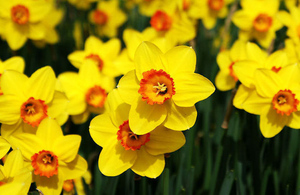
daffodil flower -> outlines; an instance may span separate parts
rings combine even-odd
[[[1,88],[4,94],[0,98],[0,121],[3,125],[12,125],[27,124],[26,126],[33,128],[37,127],[43,119],[49,116],[55,118],[65,111],[68,101],[63,93],[55,91],[56,78],[54,72],[51,67],[47,66],[37,70],[37,71],[32,74],[30,78],[19,72],[11,70],[7,70],[2,74],[1,83]],[[6,129],[11,129],[3,126],[0,133],[5,133]]]
[[[281,22],[277,19],[277,15],[279,7],[279,1],[275,0],[267,0],[263,1],[257,0],[242,0],[241,3],[242,9],[237,11],[233,14],[232,21],[240,30],[239,34],[239,38],[247,41],[253,39],[253,38],[257,40],[259,44],[265,48],[268,48],[272,41],[276,36],[275,32],[283,26]]]
[[[119,71],[116,68],[113,62],[120,52],[121,46],[120,40],[115,38],[111,39],[108,41],[104,43],[99,39],[94,36],[90,36],[86,41],[85,43],[84,50],[79,51],[75,51],[69,55],[68,56],[69,61],[77,68],[78,68],[82,65],[84,61],[89,60],[93,60],[97,67],[98,67],[98,71],[106,75],[114,77],[120,75]]]
[[[136,70],[131,71],[122,77],[118,85],[118,89],[125,102],[131,105],[129,116],[129,125],[132,131],[137,134],[147,134],[161,124],[170,129],[180,131],[188,129],[194,125],[197,114],[194,104],[197,102],[206,98],[214,92],[215,88],[209,80],[202,76],[195,73],[196,57],[194,50],[190,47],[184,46],[175,47],[164,54],[153,44],[148,42],[142,42],[136,51],[135,60]]]
[[[185,142],[184,134],[181,132],[172,131],[162,126],[157,127],[152,131],[148,133],[138,135],[133,132],[129,124],[130,119],[128,117],[130,106],[124,103],[120,97],[117,90],[113,90],[109,95],[107,103],[108,107],[107,112],[94,118],[91,122],[90,127],[90,132],[91,136],[96,143],[103,148],[100,154],[98,163],[100,171],[105,175],[110,176],[117,176],[130,168],[133,171],[139,175],[154,178],[158,177],[163,170],[165,165],[164,154],[172,152],[180,148]]]
[[[120,27],[127,19],[127,15],[119,8],[119,4],[117,0],[111,0],[107,1],[102,1],[98,2],[97,7],[96,9],[90,12],[89,17],[90,22],[96,25],[96,27],[97,31],[100,36],[106,36],[110,38],[115,37],[116,37],[118,31],[118,27]]]
[[[98,69],[91,60],[84,61],[84,65],[79,68],[79,73],[71,72],[64,72],[58,76],[58,80],[60,84],[62,89],[70,101],[68,106],[67,111],[71,116],[75,124],[80,124],[86,121],[91,113],[102,113],[104,110],[104,104],[106,100],[107,94],[110,91],[115,87],[115,83],[114,78],[106,76],[100,73]]]
[[[243,103],[243,109],[252,114],[260,115],[260,129],[264,137],[270,138],[275,136],[282,130],[284,126],[288,126],[296,129],[300,128],[300,110],[299,112],[300,86],[298,81],[300,74],[300,70],[297,64],[283,67],[278,73],[271,70],[265,69],[260,69],[255,71],[254,79],[255,81],[256,90],[252,90],[249,94],[247,98]]]
[[[41,22],[41,21],[50,10],[51,6],[50,2],[42,1],[31,1],[13,0],[8,1],[0,1],[0,17],[3,21],[3,26],[1,26],[3,35],[6,39],[10,48],[14,50],[18,50],[24,45],[28,38],[34,40],[44,39],[45,33],[45,29]]]
[[[19,148],[25,160],[26,166],[32,170],[33,180],[36,184],[38,189],[39,189],[45,194],[61,194],[63,183],[65,180],[77,178],[84,174],[87,169],[87,162],[82,157],[77,154],[80,144],[82,138],[78,135],[70,135],[64,136],[62,131],[58,123],[54,119],[46,118],[41,123],[36,132],[37,135],[25,133],[19,134],[11,137],[10,141],[14,147]]]

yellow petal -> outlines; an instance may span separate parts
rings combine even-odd
[[[271,105],[272,99],[270,98],[266,98],[259,95],[256,90],[247,90],[247,99],[243,102],[242,107],[244,110],[252,114],[261,115],[263,111],[264,110]]]
[[[165,164],[165,162],[164,155],[160,155],[154,156],[150,154],[146,151],[144,147],[141,148],[141,149],[137,151],[137,156],[138,156],[134,164],[131,168],[135,173],[139,175],[144,176],[151,178],[155,178],[159,176],[162,172],[164,168]]]
[[[103,44],[103,48],[97,48],[100,56],[106,56],[104,57],[113,60],[117,57],[121,49],[121,44],[120,40],[116,38],[112,38]]]
[[[136,160],[137,156],[137,152],[135,151],[129,150],[125,150],[123,146],[121,144],[117,139],[117,135],[113,137],[107,141],[107,143],[103,148],[100,154],[98,164],[100,170],[104,175],[109,176],[115,176],[119,175],[128,169],[132,167],[132,166]]]
[[[168,128],[173,130],[180,131],[186,130],[190,128],[195,124],[197,116],[197,112],[195,106],[189,107],[179,107],[171,101],[167,103],[171,104],[168,107],[167,105],[168,110],[168,114],[165,121],[164,121],[163,125]]]
[[[248,42],[246,46],[247,54],[248,59],[247,57],[247,59],[255,61],[260,63],[263,64],[267,57],[267,53],[260,49],[258,45],[254,43]]]
[[[269,138],[273,137],[279,133],[283,128],[284,126],[288,124],[289,120],[290,120],[288,116],[284,115],[277,114],[275,110],[270,106],[269,108],[265,108],[264,112],[265,114],[260,116],[260,130],[264,137]]]
[[[222,71],[228,72],[229,75],[229,67],[233,61],[232,60],[230,57],[230,53],[227,49],[226,51],[221,51],[217,56],[217,63],[219,67]]]
[[[0,186],[1,194],[4,195],[10,195],[18,193],[16,194],[22,194],[24,188],[26,188],[26,186],[25,182],[21,183],[22,182],[14,182],[16,183],[10,182],[12,183],[8,183],[4,185],[2,185]],[[27,192],[28,192],[30,185],[27,190]]]
[[[20,114],[20,109],[22,102],[20,102],[19,97],[10,95],[4,95],[0,96],[0,122],[4,124],[11,125],[16,124],[20,119],[21,121]]]
[[[96,116],[95,119],[94,117],[90,123],[90,124],[89,128],[90,134],[92,138],[99,146],[103,147],[106,143],[111,137],[115,136],[118,130],[118,126],[115,126],[112,122],[109,114],[108,113],[104,113],[104,114]],[[119,124],[120,125],[123,123]]]
[[[18,170],[17,174],[15,175],[11,181],[11,183],[17,183],[22,187],[19,193],[17,190],[12,193],[13,195],[14,193],[21,194],[27,194],[29,190],[32,180],[32,171],[25,167],[21,168],[23,169]],[[3,186],[5,186],[9,184],[9,183],[5,185]],[[3,189],[1,188],[0,188],[1,191]]]
[[[37,153],[43,149],[43,142],[39,139],[36,138],[38,137],[32,134],[24,133],[23,134],[19,134],[14,136],[11,136],[9,140],[12,146],[14,146],[17,148],[19,148],[22,153],[22,154],[27,161],[31,161],[31,156],[32,158],[33,154]]]
[[[29,79],[27,83],[26,92],[31,95],[28,95],[33,97],[35,97],[33,98],[44,100],[46,104],[50,102],[53,98],[56,80],[55,74],[53,70],[50,66],[46,66],[46,67],[41,68],[34,72]]]
[[[140,44],[142,41],[146,41],[142,34],[138,31],[133,29],[125,29],[123,33],[123,38],[126,45],[126,47],[128,50],[128,54],[130,58],[130,59],[134,59],[134,55],[137,48]]]
[[[160,126],[154,130],[150,133],[150,141],[145,144],[145,149],[149,154],[153,155],[157,155],[174,152],[175,151],[182,147],[185,143],[185,138],[183,133],[167,129],[162,126]]]
[[[21,48],[24,45],[27,40],[27,38],[25,33],[23,29],[24,28],[19,28],[17,25],[12,22],[9,22],[5,27],[6,29],[4,35],[8,43],[9,47],[13,50],[17,50]]]
[[[136,76],[136,72],[134,69],[123,76],[120,80],[117,86],[119,92],[122,99],[128,104],[132,104],[139,95],[138,91],[139,89],[139,82]]]
[[[246,42],[242,40],[237,40],[237,42],[236,40],[230,50],[230,58],[235,62],[239,60],[243,60],[247,58],[246,47]]]
[[[78,178],[82,176],[87,170],[88,165],[86,160],[82,157],[80,155],[76,155],[75,159],[69,163],[63,163],[59,165],[59,168],[61,172],[63,175],[64,180],[66,180]]]
[[[194,73],[192,73],[188,74],[176,75],[177,76],[172,79],[174,79],[175,87],[175,95],[171,96],[177,106],[184,107],[190,107],[192,106],[199,101],[205,99],[211,95],[215,90],[215,88],[213,84],[206,78],[198,74]]]
[[[69,101],[65,95],[65,94],[61,92],[55,91],[54,94],[53,99],[48,106],[47,113],[48,111],[48,116],[54,118],[58,117],[58,116],[66,111]]]
[[[205,27],[205,28],[210,30],[211,29],[215,27],[217,20],[217,18],[209,15],[206,15],[202,20],[203,24]]]
[[[270,55],[267,59],[265,63],[265,68],[270,69],[272,69],[272,67],[276,67],[277,68],[286,66],[288,63],[288,58],[286,52],[282,51],[283,50],[279,50],[275,52]]]
[[[10,149],[11,146],[10,145],[1,135],[0,140],[0,158],[3,158],[7,153]]]
[[[292,17],[288,12],[284,11],[280,11],[277,13],[277,17],[280,21],[281,22],[286,26],[290,26],[292,23],[292,19],[293,21]]]
[[[257,62],[248,60],[241,60],[243,61],[239,61],[234,64],[233,69],[234,73],[235,73],[242,84],[249,88],[254,88],[255,86],[254,81],[253,79],[255,70],[260,66]]]
[[[273,98],[273,97],[280,89],[281,83],[284,83],[281,78],[281,77],[278,76],[278,74],[271,70],[264,69],[260,69],[256,71],[255,70],[254,78],[257,91],[258,94],[264,97],[266,97]]]
[[[44,38],[46,33],[46,29],[47,30],[45,26],[41,23],[35,23],[37,24],[33,23],[35,24],[30,24],[28,30],[28,35],[27,35],[29,39],[36,40],[40,40]]]
[[[157,104],[151,105],[147,104],[147,102],[142,100],[140,96],[135,102],[131,105],[131,107],[129,115],[129,125],[131,129],[135,134],[142,135],[148,133],[153,130],[159,125],[163,123],[166,118],[167,114],[167,109],[165,104],[161,105]]]
[[[82,63],[84,60],[86,56],[86,53],[83,51],[76,51],[72,52],[72,53],[68,55],[68,59],[72,64],[74,67],[79,68],[82,64]]]
[[[51,149],[53,145],[53,141],[58,138],[63,136],[63,133],[61,128],[55,119],[51,118],[46,118],[42,120],[36,132],[36,136],[40,138],[39,139],[43,140],[44,145],[47,149]]]
[[[256,90],[254,89],[253,89],[246,87],[242,84],[240,84],[235,95],[233,100],[233,104],[235,107],[239,109],[243,109],[243,105],[244,101],[248,98],[249,94],[252,90]]]
[[[33,23],[41,21],[49,12],[51,8],[51,4],[47,2],[43,1],[32,1],[34,2],[29,1],[28,4],[30,4],[29,8],[30,14],[29,21]]]
[[[35,182],[38,190],[39,189],[45,195],[57,195],[61,193],[64,179],[62,174],[60,174],[60,169],[58,175],[54,175],[49,178],[45,177],[46,176],[33,175],[33,179]]]
[[[248,14],[248,13],[243,10],[238,10],[240,11],[236,11],[233,15],[232,20],[235,25],[239,28],[243,30],[249,31],[252,27],[253,25],[253,21],[251,20],[253,20]]]
[[[28,80],[28,78],[25,74],[12,70],[5,70],[1,77],[1,88],[3,92],[4,93],[8,95],[16,95],[16,96],[25,98],[24,90],[24,88],[23,90],[25,84]],[[23,100],[27,101],[25,99]],[[20,101],[22,101],[21,99]]]
[[[98,38],[94,36],[89,36],[85,42],[85,46],[84,47],[86,51],[91,52],[96,52],[100,46],[101,47],[103,44],[103,42]]]
[[[10,152],[5,161],[4,168],[8,178],[12,178],[18,174],[20,170],[24,167],[24,162],[22,154],[20,150],[18,149],[17,149]]]
[[[52,140],[53,147],[53,151],[55,155],[57,155],[59,159],[63,161],[68,163],[72,161],[73,161],[77,154],[80,146],[81,141],[81,137],[78,135],[65,135],[67,136],[62,136],[57,138],[54,140]]]
[[[169,66],[167,70],[168,74],[172,75],[175,74],[180,74],[183,72],[193,73],[195,71],[196,63],[196,56],[195,52],[191,47],[183,46],[177,46],[179,47],[175,47],[167,52],[165,55],[166,58]]]
[[[295,129],[299,129],[300,127],[300,112],[298,111],[296,112],[294,112],[290,115],[292,115],[291,119],[287,125],[288,126]]]
[[[14,56],[16,57],[12,57],[7,60],[3,62],[3,69],[6,70],[15,70],[21,73],[23,73],[25,66],[25,62],[23,58],[18,56]]]
[[[236,84],[236,82],[232,76],[230,76],[227,72],[227,74],[221,71],[219,71],[215,79],[215,83],[218,90],[219,89],[221,91],[226,91],[230,90],[234,88]]]
[[[167,68],[167,63],[165,58],[163,54],[159,48],[155,45],[153,43],[147,42],[142,42],[138,47],[136,51],[134,60],[136,67],[136,73],[138,80],[141,80],[143,76],[142,77],[142,73],[148,71],[152,69],[159,70],[161,69],[165,71]]]

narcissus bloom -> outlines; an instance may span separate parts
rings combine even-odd
[[[284,42],[285,48],[283,49],[286,53],[288,56],[289,62],[292,63],[299,63],[300,61],[300,44],[295,44],[295,42],[294,41],[290,39],[286,39]]]
[[[155,29],[157,31],[158,35],[158,36],[162,36],[166,37],[171,40],[176,40],[177,43],[182,44],[183,44],[193,39],[196,35],[196,29],[193,21],[188,18],[187,14],[173,9],[172,6],[164,6],[164,7],[154,13],[151,18],[150,23],[151,27]]]
[[[246,45],[245,41],[237,40],[233,45],[230,50],[221,51],[218,55],[217,58],[217,62],[220,69],[220,70],[217,75],[215,80],[216,86],[219,90],[224,91],[226,91],[234,88],[238,79],[238,78],[234,72],[233,67],[234,66],[236,62],[246,59]]]
[[[99,2],[96,9],[90,12],[89,17],[90,22],[96,25],[96,29],[99,35],[102,36],[106,36],[110,38],[118,36],[117,35],[118,29],[127,19],[127,15],[119,8],[119,4],[117,0],[110,0],[108,1],[99,1]]]
[[[31,171],[27,168],[26,169],[25,164],[21,153],[18,149],[11,152],[10,152],[5,161],[4,166],[0,165],[0,188],[1,194],[7,195],[16,194],[27,194],[31,185],[32,177]]]
[[[300,71],[298,65],[291,65],[283,68],[277,73],[271,70],[264,69],[260,69],[256,71],[254,76],[256,89],[252,91],[246,100],[243,104],[243,108],[248,112],[254,114],[260,115],[260,129],[264,137],[270,138],[278,134],[282,130],[284,126],[288,126],[296,129],[300,128],[300,114],[299,107],[300,89],[299,83]]]
[[[276,36],[275,32],[284,26],[279,21],[277,18],[277,15],[279,7],[279,0],[263,0],[265,1],[257,0],[241,0],[242,9],[237,11],[233,15],[232,20],[235,25],[240,29],[239,34],[239,38],[247,41],[252,39],[256,39],[260,45],[266,48],[271,44],[271,42]]]
[[[104,110],[104,104],[106,100],[107,94],[110,91],[115,87],[115,83],[114,78],[106,76],[100,73],[97,66],[90,60],[86,60],[79,70],[79,73],[71,72],[65,72],[59,75],[58,80],[60,84],[62,89],[65,93],[69,100],[69,105],[67,111],[72,117],[73,121],[77,124],[84,123],[88,118],[91,112],[94,113],[102,113]]]
[[[170,129],[180,131],[185,130],[193,126],[195,122],[197,114],[194,104],[199,101],[205,99],[213,93],[215,89],[212,83],[204,77],[195,73],[196,57],[194,50],[186,46],[181,46],[175,47],[164,54],[153,44],[149,42],[143,42],[137,49],[135,55],[135,60],[136,70],[131,71],[122,77],[118,85],[119,92],[124,101],[131,105],[129,116],[129,124],[132,131],[137,134],[146,134],[161,124]]]
[[[56,119],[61,113],[65,111],[68,101],[64,94],[55,90],[56,77],[51,67],[47,66],[37,70],[37,71],[32,74],[30,78],[23,74],[12,70],[7,70],[2,74],[1,81],[1,88],[4,94],[0,98],[0,120],[2,124],[1,134],[2,134],[8,129],[6,125],[15,125],[24,124],[28,130],[34,131],[35,127],[37,127],[43,119],[49,116]]]
[[[8,59],[5,61],[1,61],[0,59],[0,79],[1,77],[1,76],[5,70],[14,70],[18,72],[23,73],[25,67],[25,63],[23,58],[21,57],[13,57]],[[0,87],[0,95],[3,95],[3,93]]]
[[[8,1],[0,1],[0,18],[3,22],[1,27],[3,35],[7,41],[10,48],[14,50],[17,50],[23,46],[28,38],[34,40],[44,39],[45,33],[45,29],[41,22],[41,21],[49,11],[51,7],[51,3],[44,1],[35,1],[27,0],[29,1],[15,0]]]
[[[0,138],[0,159],[4,157],[10,149],[11,146],[10,145],[1,135]]]
[[[121,48],[121,44],[119,39],[114,38],[104,43],[99,39],[94,36],[90,36],[86,41],[85,43],[84,50],[79,51],[75,51],[69,55],[68,56],[69,61],[77,68],[79,68],[83,63],[85,61],[89,59],[93,60],[94,62],[98,67],[98,71],[99,71],[105,75],[108,75],[113,77],[121,75],[120,74],[118,70],[117,70],[113,61],[115,60],[119,53]]]
[[[83,176],[78,178],[69,180],[65,180],[63,186],[63,195],[74,195],[75,193],[75,192],[79,195],[86,195],[85,189],[83,181],[84,178],[85,183],[89,185],[90,183],[91,185],[92,176],[90,172],[88,171],[86,171],[83,175]]]
[[[158,177],[163,171],[165,163],[164,154],[172,152],[178,149],[184,145],[185,141],[183,133],[170,130],[162,126],[159,126],[149,133],[137,135],[132,131],[129,123],[130,119],[128,118],[130,105],[124,103],[120,97],[116,89],[109,94],[108,101],[107,112],[94,118],[91,122],[90,127],[90,132],[91,136],[96,143],[103,148],[100,154],[98,163],[100,171],[105,175],[110,176],[117,176],[130,168],[134,172],[139,175],[154,178]]]
[[[36,135],[24,133],[11,137],[10,142],[16,147],[20,149],[25,160],[26,166],[32,170],[33,180],[36,184],[38,189],[39,189],[45,194],[61,194],[63,183],[65,180],[77,178],[83,175],[87,169],[87,161],[77,154],[80,144],[82,138],[78,135],[70,135],[64,136],[60,127],[54,119],[46,118],[41,123],[36,132]]]
[[[203,24],[207,29],[211,29],[215,27],[218,18],[224,18],[228,15],[228,10],[227,5],[233,2],[233,0],[200,0],[202,1],[196,0],[178,0],[183,10],[187,12],[190,17],[196,19],[202,19]]]

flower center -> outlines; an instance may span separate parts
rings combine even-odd
[[[23,25],[27,23],[28,23],[29,19],[29,12],[28,8],[22,5],[16,5],[11,8],[11,16],[13,21],[18,24]]]
[[[253,22],[254,29],[259,32],[267,32],[271,26],[272,24],[272,18],[266,14],[259,14],[255,19]]]
[[[57,175],[58,173],[58,159],[56,155],[54,155],[54,153],[50,151],[43,150],[38,153],[35,153],[31,158],[31,164],[34,169],[34,174],[36,175],[45,176],[48,178],[49,178],[54,175]]]
[[[149,133],[142,135],[137,135],[132,132],[129,126],[129,121],[127,120],[128,121],[124,121],[122,125],[119,126],[119,130],[117,133],[118,138],[116,139],[121,140],[121,144],[125,149],[126,150],[131,150],[136,151],[134,150],[139,150],[141,146],[150,141],[150,133]]]
[[[140,87],[138,92],[142,95],[142,99],[151,105],[155,104],[163,104],[164,102],[172,97],[172,95],[175,95],[175,89],[173,80],[168,73],[160,69],[159,71],[152,69],[149,71],[147,71],[143,73],[143,78],[140,82]]]
[[[183,10],[188,10],[190,6],[191,2],[191,0],[183,0]]]
[[[157,11],[152,17],[150,21],[151,26],[157,30],[158,31],[166,31],[170,29],[172,25],[172,18],[166,13],[162,11]]]
[[[89,55],[84,58],[89,59],[90,59],[97,63],[97,66],[100,71],[102,71],[103,67],[103,63],[104,65],[103,60],[98,56],[100,55],[95,54],[91,54]]]
[[[63,184],[63,190],[67,192],[71,192],[74,188],[74,182],[71,178],[71,180],[65,180]]]
[[[104,105],[107,95],[105,90],[99,86],[97,85],[95,85],[95,86],[89,89],[86,94],[86,102],[90,105],[97,108],[102,108]]]
[[[233,67],[233,66],[235,63],[236,62],[232,62],[229,67],[230,72],[229,73],[232,78],[233,76],[234,81],[238,81],[238,78],[234,72]]]
[[[299,99],[298,101],[295,97],[295,93],[294,95],[291,90],[284,89],[286,90],[281,90],[274,96],[272,101],[273,107],[276,111],[277,113],[282,115],[286,114],[288,116],[293,112],[297,111],[297,106],[299,103]]]
[[[94,14],[93,15],[94,22],[99,25],[103,25],[106,24],[108,19],[108,15],[104,12],[100,10],[95,10]]]
[[[277,73],[278,72],[281,70],[281,67],[276,68],[274,65],[271,70]]]
[[[21,117],[25,123],[27,123],[34,127],[38,126],[42,120],[48,116],[47,113],[48,106],[44,103],[44,101],[39,99],[37,100],[32,97],[30,97],[26,102],[22,104],[20,112],[21,116]]]
[[[208,0],[208,5],[210,9],[217,11],[221,10],[224,5],[224,0]]]

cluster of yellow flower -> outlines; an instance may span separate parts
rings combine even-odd
[[[233,104],[236,108],[243,109],[252,114],[260,115],[260,129],[264,137],[270,138],[276,135],[286,126],[297,129],[300,129],[299,95],[299,60],[299,53],[300,23],[300,7],[296,7],[296,2],[286,3],[290,13],[279,10],[279,1],[267,0],[262,1],[258,0],[254,2],[249,0],[241,0],[242,9],[233,13],[233,23],[240,29],[239,34],[239,38],[229,50],[225,50],[220,52],[217,57],[217,62],[220,68],[215,80],[217,88],[222,91],[230,90],[235,88],[238,81],[242,82],[238,87],[237,92],[233,100]],[[285,40],[285,47],[273,52],[273,43],[276,37],[275,31],[279,30],[284,24],[287,28],[287,35],[290,38]],[[260,48],[256,43],[246,42],[254,38],[263,48],[267,48],[267,51]]]
[[[181,45],[193,40],[196,36],[198,27],[197,22],[201,20],[204,27],[210,31],[216,26],[218,18],[232,17],[232,21],[239,29],[239,38],[230,49],[222,49],[216,58],[220,69],[215,81],[218,89],[224,91],[233,89],[240,83],[233,101],[235,107],[260,116],[260,130],[265,137],[272,137],[279,133],[283,127],[300,128],[299,96],[300,90],[299,80],[300,70],[298,63],[300,58],[300,10],[295,1],[287,1],[288,12],[279,10],[280,0],[240,0],[241,9],[237,10],[237,0],[229,12],[228,7],[234,0],[134,0],[123,2],[128,10],[136,6],[142,15],[149,17],[149,25],[141,32],[127,27],[123,32],[124,49],[120,39],[116,38],[120,26],[124,24],[128,16],[119,8],[119,0],[97,1],[96,10],[89,7],[97,0],[68,0],[71,4],[82,10],[90,10],[88,15],[89,23],[95,27],[97,35],[109,39],[105,42],[93,35],[87,37],[83,50],[77,50],[67,56],[68,60],[79,72],[64,72],[56,77],[50,65],[39,69],[28,78],[24,73],[25,63],[22,57],[13,57],[0,63],[0,120],[1,124],[0,151],[0,159],[8,153],[4,165],[0,165],[0,191],[9,194],[26,194],[34,181],[38,189],[45,194],[60,194],[63,188],[66,192],[74,193],[74,183],[80,183],[83,176],[88,182],[90,178],[85,159],[78,154],[81,141],[80,135],[64,135],[60,126],[64,125],[70,116],[74,124],[82,124],[88,121],[91,113],[98,114],[90,123],[89,131],[92,138],[102,148],[98,163],[100,171],[106,176],[116,176],[129,169],[139,175],[155,178],[161,174],[165,165],[165,154],[176,151],[185,144],[185,136],[181,131],[187,130],[195,124],[197,116],[196,103],[209,97],[216,89],[208,79],[196,73],[196,54],[192,47]],[[19,50],[29,38],[39,47],[47,43],[54,44],[60,39],[54,27],[62,20],[63,11],[56,9],[56,1],[38,0],[12,0],[0,2],[0,37],[6,41],[12,50]],[[288,29],[287,34],[290,38],[285,41],[285,47],[272,53],[276,32],[285,25]],[[116,77],[123,75],[116,87]],[[76,190],[80,193],[79,185]],[[258,43],[249,42],[253,40]]]

